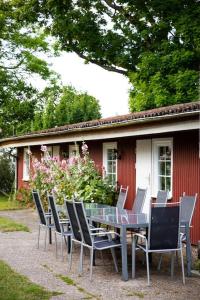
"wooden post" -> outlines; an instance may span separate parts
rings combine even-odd
[[[200,242],[199,240],[197,245],[198,255],[198,259],[200,259]]]

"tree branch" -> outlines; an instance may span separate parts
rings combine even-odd
[[[74,49],[74,52],[80,57],[85,60],[95,64],[99,66],[108,71],[110,71],[118,73],[123,75],[127,75],[128,73],[128,71],[127,70],[119,69],[113,66],[103,65],[105,64],[101,63],[98,61],[94,59],[88,59],[87,56],[86,56],[80,52],[76,49]]]
[[[23,64],[24,60],[23,58],[17,65],[13,66],[9,66],[7,67],[3,65],[0,65],[0,68],[4,69],[8,69],[12,70],[16,69],[21,65]]]

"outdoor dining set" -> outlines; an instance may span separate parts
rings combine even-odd
[[[150,279],[149,264],[152,258],[152,253],[160,253],[158,269],[162,266],[162,254],[168,252],[171,254],[171,274],[173,277],[175,254],[180,253],[182,272],[182,280],[185,285],[184,263],[183,256],[183,245],[186,245],[187,274],[190,275],[192,259],[190,237],[190,228],[197,197],[197,194],[193,196],[188,196],[184,194],[180,198],[179,202],[168,201],[168,191],[158,191],[157,198],[153,201],[149,200],[149,214],[143,212],[143,207],[146,196],[147,190],[138,188],[132,209],[125,209],[125,204],[127,197],[128,189],[121,186],[116,207],[92,202],[88,203],[75,198],[72,200],[64,199],[64,205],[60,206],[56,204],[55,197],[51,194],[47,194],[49,208],[48,212],[45,212],[40,197],[39,191],[35,190],[31,192],[38,212],[39,218],[38,248],[39,248],[40,232],[41,227],[45,229],[45,248],[46,250],[47,232],[51,243],[51,231],[54,230],[55,234],[56,258],[58,254],[57,237],[61,236],[61,254],[63,259],[63,240],[66,243],[69,256],[69,269],[70,271],[73,259],[73,252],[74,244],[78,244],[80,249],[79,273],[83,272],[83,256],[84,248],[88,248],[90,253],[90,279],[92,279],[92,272],[95,261],[95,255],[97,251],[110,250],[114,263],[115,269],[118,273],[118,267],[115,250],[117,248],[121,249],[122,278],[125,282],[129,279],[128,268],[127,248],[131,233],[132,278],[137,277],[136,264],[136,253],[140,250],[144,252],[146,257],[147,276],[148,284],[150,286]],[[66,219],[61,218],[64,212]]]

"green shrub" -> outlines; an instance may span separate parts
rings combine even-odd
[[[14,167],[10,159],[6,154],[2,154],[1,156],[0,154],[0,192],[6,193],[10,193],[11,192],[14,185],[14,177],[15,179],[14,171]]]

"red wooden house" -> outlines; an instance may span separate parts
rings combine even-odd
[[[181,104],[140,112],[119,116],[58,127],[31,133],[24,135],[7,138],[0,140],[0,147],[17,147],[17,188],[21,187],[28,183],[29,178],[30,158],[27,152],[28,148],[35,156],[40,157],[40,151],[41,145],[47,145],[52,155],[63,157],[69,157],[76,149],[74,142],[80,144],[84,140],[88,145],[90,154],[99,169],[105,168],[107,174],[112,182],[118,182],[119,185],[128,185],[129,189],[126,207],[131,208],[133,203],[136,191],[136,187],[148,187],[148,196],[155,197],[157,193],[158,189],[169,189],[172,201],[177,201],[184,191],[185,193],[191,195],[198,193],[197,203],[193,219],[193,226],[191,232],[192,242],[196,244],[200,237],[200,132],[200,102],[193,102],[185,104]]]

